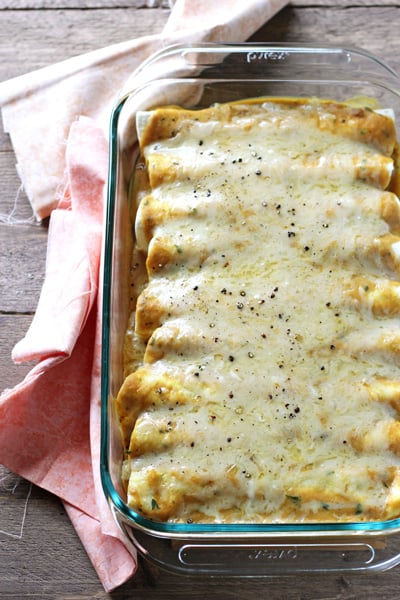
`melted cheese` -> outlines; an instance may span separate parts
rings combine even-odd
[[[277,99],[219,105],[196,112],[168,106],[140,116],[141,150],[135,194],[137,208],[134,265],[141,276],[133,279],[136,289],[130,327],[126,337],[126,377],[116,402],[127,451],[123,471],[129,505],[148,518],[174,522],[247,522],[357,521],[393,518],[400,513],[399,475],[400,471],[400,205],[395,190],[397,145],[393,120],[384,114],[325,101]]]

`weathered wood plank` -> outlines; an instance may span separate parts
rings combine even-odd
[[[15,222],[18,218],[26,222],[30,220],[32,216],[32,210],[26,197],[21,187],[21,182],[17,173],[15,156],[12,150],[8,134],[3,133],[0,136],[0,171],[1,175],[0,182],[0,196],[1,200],[0,209],[0,223],[11,222]],[[0,241],[3,239],[0,234]]]
[[[115,9],[122,8],[140,9],[167,8],[171,8],[176,0],[72,0],[1,0],[0,6],[0,10],[5,10],[44,9],[48,10],[65,9],[84,9],[111,8]],[[299,7],[321,6],[328,7],[357,7],[396,6],[400,6],[400,0],[335,0],[291,0],[289,4]]]
[[[83,593],[89,596],[101,590],[95,574],[90,575],[92,569],[89,560],[83,551],[79,539],[72,528],[62,505],[58,499],[23,480],[15,477],[3,468],[0,484],[0,506],[2,507],[0,525],[0,596],[6,598],[24,598],[28,593],[43,599],[61,597],[64,590],[69,598]]]
[[[87,52],[129,39],[160,32],[167,19],[169,13],[166,9],[140,10],[140,19],[137,12],[127,9],[61,10],[32,11],[28,10],[0,11],[0,81],[23,74],[35,69]],[[11,37],[9,31],[14,32]]]
[[[43,280],[47,240],[47,231],[45,225],[23,226],[13,225],[11,226],[0,224],[0,313],[31,313],[35,310]]]
[[[0,6],[0,10],[15,10],[36,9],[45,10],[68,9],[82,9],[82,10],[99,8],[116,9],[121,8],[142,9],[164,8],[168,9],[173,6],[175,0],[81,0],[1,0]]]
[[[300,7],[311,7],[322,6],[326,8],[332,8],[345,7],[343,8],[356,7],[364,8],[371,7],[375,7],[400,6],[399,0],[291,0],[289,4]]]
[[[32,320],[32,315],[10,315],[0,314],[0,338],[2,342],[0,345],[0,393],[6,389],[10,389],[22,381],[32,367],[34,363],[27,363],[18,365],[14,364],[11,358],[11,351],[13,347],[19,340],[23,338]]]

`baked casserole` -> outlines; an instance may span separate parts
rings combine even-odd
[[[394,120],[390,113],[348,103],[317,99],[262,98],[214,105],[197,111],[168,105],[137,115],[140,150],[132,187],[135,240],[131,272],[131,315],[125,341],[125,378],[116,401],[125,451],[122,476],[126,486],[128,506],[150,520],[174,523],[260,523],[349,522],[387,520],[400,516],[400,222],[398,150]]]

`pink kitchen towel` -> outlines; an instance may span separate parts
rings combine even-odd
[[[72,125],[67,145],[67,168],[69,184],[59,208],[53,210],[50,221],[45,280],[36,313],[27,334],[13,349],[13,357],[16,362],[36,360],[37,364],[20,384],[2,394],[0,401],[0,462],[30,481],[55,494],[62,500],[69,516],[106,590],[114,589],[132,576],[136,567],[136,557],[129,549],[112,517],[102,493],[99,473],[100,399],[99,363],[100,315],[98,285],[103,226],[103,199],[107,170],[108,145],[99,127],[89,118],[81,118]]]
[[[56,495],[61,499],[105,589],[109,591],[121,585],[134,574],[137,566],[136,554],[115,523],[103,494],[99,470],[100,430],[101,286],[100,280],[104,226],[104,205],[108,158],[107,134],[110,111],[123,87],[134,87],[136,67],[156,50],[173,42],[188,41],[243,42],[263,23],[273,16],[286,2],[282,0],[177,0],[163,32],[91,53],[0,84],[0,101],[5,129],[10,133],[16,156],[18,170],[37,219],[50,216],[45,279],[35,315],[26,336],[13,348],[12,357],[16,363],[34,360],[36,364],[23,381],[11,390],[5,390],[0,398],[0,462],[16,473]]]

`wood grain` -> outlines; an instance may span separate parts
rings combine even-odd
[[[13,347],[19,340],[23,338],[32,320],[32,315],[10,314],[4,314],[0,313],[0,339],[4,341],[0,345],[0,363],[1,383],[1,391],[5,389],[12,388],[17,382],[22,381],[32,367],[34,363],[29,363],[17,365],[13,363],[11,356],[11,351]]]
[[[112,8],[119,9],[123,8],[140,9],[168,8],[173,5],[176,0],[1,0],[0,6],[0,10],[18,10],[31,9],[47,10],[68,9],[85,9]],[[323,6],[324,8],[335,7],[353,7],[400,6],[400,0],[296,0],[292,0],[287,3],[297,7]]]
[[[203,600],[209,598],[220,600],[255,600],[263,597],[272,600],[393,600],[400,595],[400,567],[384,573],[343,575],[326,573],[267,579],[232,579],[183,578],[163,572],[142,562],[135,578],[110,595],[104,592],[85,552],[67,517],[61,502],[50,494],[24,481],[0,466],[0,597],[5,599],[36,598],[43,600],[135,599],[140,600]],[[144,0],[0,0],[0,81],[78,54],[132,38],[160,31],[169,16],[168,1],[152,2]],[[28,222],[32,214],[26,196],[21,192],[11,145],[7,135],[0,131],[0,368],[2,389],[15,385],[22,379],[31,365],[15,366],[10,359],[11,348],[24,334],[32,318],[43,283],[48,224],[3,224],[8,216]],[[400,42],[398,34],[400,0],[351,0],[294,0],[252,37],[253,41],[315,42],[364,47],[400,70]],[[19,196],[18,211],[13,213],[15,198]],[[25,510],[25,517],[21,531],[21,520]]]
[[[0,6],[0,10],[11,10],[38,9],[42,12],[46,10],[69,9],[78,9],[82,10],[103,8],[112,9],[119,9],[124,8],[139,9],[170,8],[173,4],[175,0],[81,0],[2,0]]]
[[[32,227],[26,226],[8,226],[2,225],[0,231],[3,250],[0,256],[0,313],[32,313],[36,306],[43,281],[43,267],[45,263],[47,235],[45,228],[38,225]]]
[[[139,20],[135,12],[130,8],[81,10],[82,9],[61,9],[54,10],[0,10],[0,46],[1,50],[0,73],[0,81],[20,75],[58,61],[129,39],[160,32],[168,17],[169,11],[161,8],[141,11]],[[8,35],[13,30],[13,36]],[[17,46],[18,52],[14,52]]]

